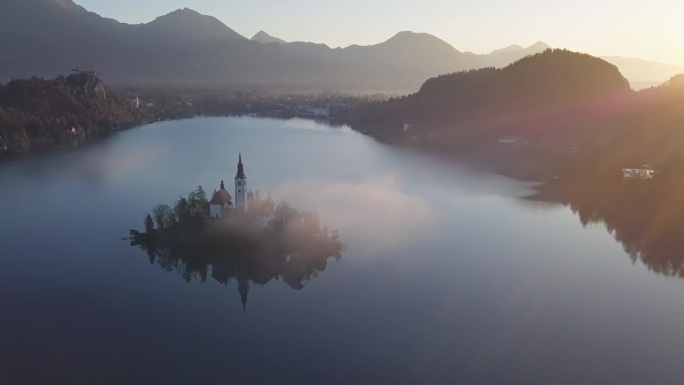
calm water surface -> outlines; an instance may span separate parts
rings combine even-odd
[[[569,208],[522,201],[530,186],[501,177],[472,171],[452,161],[383,145],[346,128],[333,128],[303,120],[284,121],[250,118],[216,118],[159,123],[123,132],[103,142],[76,151],[46,154],[0,165],[0,384],[259,384],[452,383],[475,384],[680,384],[684,339],[679,322],[684,318],[684,280],[655,274],[640,262],[634,263],[601,223],[584,227]],[[172,202],[199,185],[212,192],[224,178],[231,186],[241,150],[250,187],[302,208],[317,210],[328,226],[339,231],[348,251],[298,291],[277,280],[251,287],[244,313],[236,281],[223,285],[214,280],[185,282],[179,274],[151,265],[145,253],[121,240],[131,228],[142,228],[143,218],[157,202]]]

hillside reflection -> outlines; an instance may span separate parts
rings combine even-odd
[[[641,261],[651,270],[662,275],[684,277],[684,196],[683,185],[674,178],[669,179],[662,177],[652,180],[623,180],[614,174],[611,178],[586,178],[580,183],[558,183],[543,193],[544,198],[558,201],[568,206],[578,215],[581,222],[585,226],[591,223],[602,223],[630,256],[633,262]]]
[[[307,282],[325,270],[331,257],[338,261],[342,255],[342,244],[339,240],[336,232],[329,233],[325,227],[319,227],[317,223],[313,226],[303,217],[274,229],[260,228],[253,225],[248,216],[236,216],[220,219],[200,231],[186,233],[153,231],[144,233],[132,230],[130,241],[132,246],[136,246],[145,251],[151,264],[155,264],[166,271],[176,271],[187,282],[194,280],[206,281],[209,276],[221,284],[226,284],[235,281],[242,300],[243,309],[246,310],[249,289],[253,285],[265,285],[270,282],[280,280],[293,289],[298,290],[304,288]]]

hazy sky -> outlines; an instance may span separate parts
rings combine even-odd
[[[103,16],[129,23],[143,23],[179,8],[187,7],[216,17],[240,34],[250,37],[260,29],[288,41],[310,41],[327,44],[334,47],[355,44],[367,45],[384,41],[399,31],[408,30],[433,34],[447,41],[459,50],[483,53],[512,44],[529,45],[541,40],[553,46],[599,55],[615,55],[640,57],[646,59],[684,65],[684,0],[575,0],[562,2],[547,0],[496,0],[484,1],[440,0],[352,0],[338,1],[312,0],[74,0],[81,5]]]

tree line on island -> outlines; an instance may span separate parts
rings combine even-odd
[[[341,259],[343,246],[336,231],[329,231],[327,227],[322,225],[319,216],[312,212],[298,210],[284,202],[275,204],[270,195],[264,198],[258,191],[247,193],[248,205],[247,211],[232,210],[221,218],[209,218],[209,202],[201,185],[186,197],[182,197],[172,206],[164,204],[157,205],[144,219],[145,232],[130,230],[130,243],[146,252],[150,262],[167,271],[178,271],[184,280],[188,282],[194,279],[205,281],[208,275],[223,284],[236,280],[245,307],[250,283],[261,285],[280,279],[293,289],[302,289],[309,280],[325,270],[329,258]]]

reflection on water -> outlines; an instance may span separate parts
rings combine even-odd
[[[520,201],[528,186],[490,173],[470,172],[453,160],[383,145],[355,132],[314,126],[312,122],[238,118],[204,119],[156,124],[123,132],[82,151],[41,155],[0,166],[0,366],[0,384],[182,384],[261,383],[524,384],[680,384],[684,339],[677,321],[684,318],[681,281],[659,277],[631,264],[629,258],[602,226],[581,227],[573,208],[585,223],[605,222],[632,253],[654,270],[681,275],[680,243],[675,230],[681,229],[680,190],[674,185],[655,194],[647,187],[621,191],[609,188],[612,183],[588,182],[579,191],[564,185],[560,200],[569,207]],[[329,227],[339,230],[345,244],[344,258],[326,246],[316,251],[266,234],[238,244],[229,239],[213,244],[191,239],[138,239],[134,248],[119,239],[132,227],[142,228],[144,215],[158,203],[176,201],[181,193],[232,174],[240,149],[247,160],[251,187],[267,191],[301,209],[317,212]],[[248,312],[241,311],[243,294]]]
[[[342,244],[339,240],[337,232],[330,233],[325,226],[321,227],[318,215],[299,211],[281,203],[277,208],[271,227],[263,228],[255,223],[254,218],[249,211],[245,213],[230,212],[223,218],[207,220],[203,214],[196,215],[192,228],[180,222],[173,228],[159,229],[149,228],[144,234],[131,229],[131,245],[140,247],[147,255],[151,264],[155,264],[167,271],[177,271],[186,282],[196,279],[205,282],[210,268],[212,278],[223,285],[236,280],[244,309],[246,310],[250,282],[262,286],[273,280],[281,280],[294,290],[302,290],[308,281],[325,270],[329,258],[341,259],[342,253]]]
[[[631,180],[621,178],[617,172],[605,172],[611,168],[597,166],[595,172],[572,181],[572,185],[567,182],[553,186],[541,195],[569,206],[584,226],[594,223],[604,224],[607,230],[620,243],[633,262],[640,261],[654,272],[670,276],[684,277],[684,237],[681,232],[684,228],[684,188],[677,180],[676,175],[667,175],[647,180]]]

